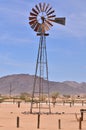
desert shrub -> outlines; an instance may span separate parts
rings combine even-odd
[[[30,94],[25,92],[20,94],[20,99],[25,100],[25,101],[30,99]]]
[[[57,92],[53,92],[51,95],[52,98],[57,98],[59,95],[59,93]]]

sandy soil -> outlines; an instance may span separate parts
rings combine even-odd
[[[36,114],[30,114],[28,113],[30,109],[30,104],[28,103],[21,103],[20,108],[17,107],[19,106],[15,103],[16,104],[7,103],[9,104],[5,103],[1,103],[0,106],[0,130],[37,130],[37,123],[38,115]],[[79,130],[79,123],[76,118],[75,115],[76,112],[77,114],[78,119],[81,115],[80,114],[80,109],[85,108],[86,110],[86,105],[82,106],[83,105],[75,105],[71,107],[69,106],[71,105],[59,105],[57,104],[54,108],[51,104],[51,109],[52,113],[58,112],[60,114],[48,114],[50,115],[44,114],[40,115],[40,126],[39,130],[59,130],[58,123],[59,118],[61,122],[61,130]],[[86,113],[84,113],[84,120],[82,122],[82,130],[86,130]],[[17,128],[17,117],[19,117],[20,122],[19,124],[19,128]]]

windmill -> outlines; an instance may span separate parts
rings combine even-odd
[[[44,95],[48,96],[47,97],[47,105],[46,105],[48,109],[49,113],[51,113],[50,102],[49,89],[48,72],[48,64],[47,59],[46,42],[46,36],[47,36],[50,34],[46,32],[53,26],[53,22],[56,23],[60,24],[65,25],[65,17],[63,17],[57,18],[55,14],[55,10],[53,10],[53,8],[49,5],[51,4],[42,3],[37,4],[39,5],[35,5],[34,9],[33,7],[30,13],[29,19],[29,23],[32,29],[36,32],[37,32],[37,36],[39,36],[40,37],[39,44],[37,59],[36,66],[35,74],[34,79],[33,88],[31,104],[30,113],[33,113],[33,109],[36,108],[36,111],[38,107],[38,111],[37,112],[41,113],[42,109],[45,108],[46,108],[45,105],[44,100],[45,102],[44,98]],[[39,105],[35,106],[35,103]],[[44,107],[43,105],[44,103]]]

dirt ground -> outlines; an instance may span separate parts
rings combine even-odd
[[[29,114],[30,108],[30,104],[28,103],[21,103],[19,108],[18,109],[18,104],[14,103],[1,103],[0,106],[0,130],[37,130],[38,116],[37,114]],[[54,108],[52,104],[51,107],[51,111],[53,114],[41,114],[40,117],[40,123],[39,130],[60,130],[58,129],[65,130],[79,130],[79,121],[76,120],[79,118],[80,118],[80,109],[86,109],[86,103],[83,107],[80,103],[80,105],[75,105],[70,107],[70,105],[64,105],[64,106],[61,104],[56,104],[56,105]],[[83,121],[81,122],[81,126],[82,130],[86,130],[86,113],[85,111]],[[17,128],[17,117],[19,117],[19,128]],[[75,113],[77,113],[77,117],[76,119]],[[59,119],[60,121],[60,127],[59,124]],[[56,113],[58,113],[59,114],[54,114]]]

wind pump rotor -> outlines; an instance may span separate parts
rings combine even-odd
[[[30,13],[29,22],[30,25],[33,30],[40,33],[44,33],[49,30],[51,30],[49,29],[53,26],[53,22],[60,24],[65,25],[65,17],[57,18],[55,14],[55,10],[53,10],[53,8],[49,5],[51,4],[42,3],[37,4],[39,5],[35,5],[34,9],[33,7]]]

